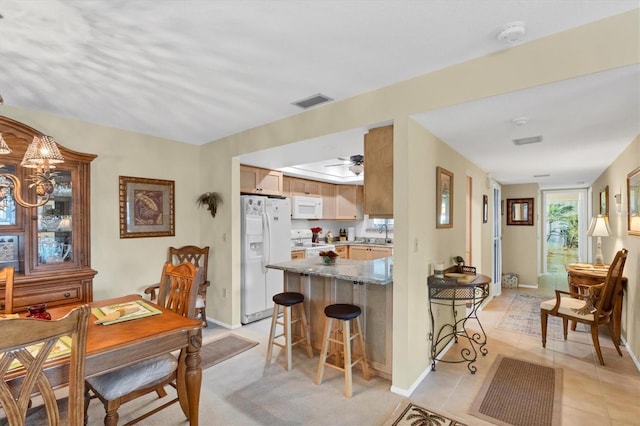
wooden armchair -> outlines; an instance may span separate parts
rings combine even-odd
[[[4,309],[4,314],[13,314],[13,302],[14,280],[14,266],[10,266],[0,269],[0,282],[4,282],[5,286]]]
[[[542,302],[540,306],[541,312],[542,344],[546,348],[546,339],[548,315],[562,317],[563,323],[564,340],[567,339],[569,320],[590,325],[592,340],[601,366],[605,366],[599,342],[598,330],[600,325],[608,325],[612,340],[619,355],[623,356],[614,333],[612,319],[616,294],[622,289],[623,271],[628,251],[622,248],[616,255],[608,271],[605,281],[601,284],[591,287],[588,294],[572,293],[556,290],[556,298]],[[562,293],[571,297],[561,297]]]
[[[25,425],[27,410],[30,404],[30,398],[36,387],[42,397],[47,415],[49,425],[68,424],[72,426],[80,426],[84,424],[84,380],[87,333],[90,305],[84,305],[74,309],[61,319],[51,321],[27,318],[19,318],[2,320],[2,339],[0,339],[0,393],[0,404],[3,408],[10,426]],[[71,336],[71,345],[69,375],[69,399],[68,419],[61,424],[56,398],[52,387],[44,371],[44,365],[62,336]],[[19,390],[10,388],[6,380],[20,373],[19,368],[24,370],[24,379],[19,385]],[[28,349],[34,344],[43,344],[35,356]],[[11,364],[16,360],[23,364],[12,369]]]
[[[208,264],[209,246],[201,248],[193,245],[188,245],[179,248],[169,247],[167,257],[167,261],[175,265],[184,262],[192,263],[196,268],[196,281],[198,288],[196,303],[196,311],[197,317],[203,321],[203,326],[207,328],[206,305],[206,299],[207,289],[210,285],[207,275]],[[146,288],[144,292],[149,295],[151,300],[154,301],[156,296],[156,292],[158,289],[158,285],[154,285]]]
[[[106,413],[103,423],[107,426],[117,426],[119,416],[117,411],[122,404],[152,392],[157,392],[160,398],[166,396],[164,386],[175,381],[178,361],[172,354],[168,353],[120,369],[87,379],[87,394],[86,403],[88,407],[91,392],[103,402]],[[159,285],[159,293],[157,304],[188,318],[195,318],[195,303],[197,295],[197,287],[194,283],[196,275],[196,268],[191,262],[184,262],[174,266],[169,262],[165,262],[163,269],[162,279]],[[171,405],[180,399],[176,398],[134,419],[128,424],[133,424]],[[179,393],[186,392],[186,389],[177,388]]]

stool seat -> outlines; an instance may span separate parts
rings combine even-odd
[[[333,305],[326,306],[324,310],[325,316],[341,320],[351,320],[357,317],[361,314],[361,310],[359,306],[348,304],[331,304]]]
[[[274,295],[272,299],[274,303],[270,333],[266,358],[267,363],[271,362],[272,354],[274,345],[283,348],[285,353],[286,370],[291,370],[292,366],[292,347],[300,343],[306,346],[307,350],[307,355],[312,358],[313,354],[305,311],[303,304],[304,300],[304,295],[297,292],[284,292]],[[277,326],[281,326],[282,332],[278,334],[277,330]],[[284,339],[284,342],[279,342],[275,340],[280,338]],[[297,329],[298,333],[294,333]]]
[[[295,292],[285,292],[274,295],[272,299],[276,304],[284,306],[291,306],[303,302],[304,298],[303,294]]]

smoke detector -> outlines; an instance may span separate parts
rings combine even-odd
[[[518,126],[522,126],[528,123],[529,119],[528,117],[523,116],[521,117],[513,118],[512,123]]]
[[[514,44],[520,42],[523,38],[525,34],[525,23],[518,21],[507,24],[501,28],[497,36],[498,40],[505,42],[509,44]]]

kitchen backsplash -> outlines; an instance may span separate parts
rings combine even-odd
[[[319,227],[323,229],[319,236],[321,241],[325,241],[326,234],[330,229],[334,237],[338,238],[340,229],[346,229],[349,227],[355,227],[355,239],[370,238],[377,238],[384,237],[384,231],[382,234],[377,231],[367,230],[368,220],[350,221],[317,220],[291,219],[291,229],[309,229],[313,227]],[[391,229],[389,232],[389,238],[393,238],[393,233]]]

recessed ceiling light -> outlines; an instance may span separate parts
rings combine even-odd
[[[517,43],[523,39],[525,32],[525,24],[519,21],[515,21],[507,24],[501,28],[497,36],[498,40],[511,44]]]
[[[542,136],[534,136],[532,137],[527,137],[515,139],[512,140],[514,144],[518,146],[523,145],[537,143],[541,142],[543,140]]]

